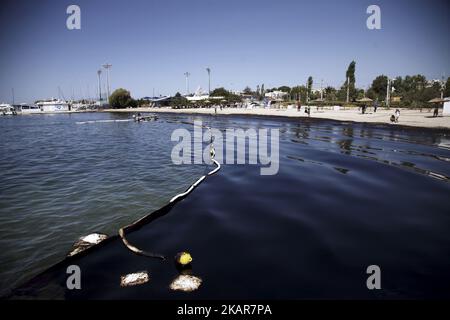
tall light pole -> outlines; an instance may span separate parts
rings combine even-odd
[[[186,94],[189,95],[189,82],[188,77],[189,79],[190,74],[189,72],[185,72],[184,74],[186,79]]]
[[[386,100],[386,105],[388,109],[390,106],[390,81],[391,81],[389,77],[387,80],[387,85]]]
[[[387,83],[386,101],[386,105],[388,109],[390,107],[391,93],[391,92],[395,90],[395,88],[392,88],[392,82],[396,80],[394,79],[390,79],[388,76]]]
[[[308,104],[309,100],[309,84],[307,80],[306,87],[306,101]]]
[[[211,71],[209,67],[207,67],[206,70],[208,74],[208,91],[209,95],[211,93],[210,86],[210,73]]]
[[[105,63],[107,64],[103,64],[102,67],[106,69],[107,87],[107,103],[109,100],[110,92],[109,75],[109,70],[112,66],[111,64]]]
[[[323,101],[323,79],[321,79],[321,92],[320,90],[321,94],[321,101]]]
[[[102,100],[101,95],[101,74],[102,72],[100,68],[97,72],[98,78],[98,86],[99,98],[100,104]]]

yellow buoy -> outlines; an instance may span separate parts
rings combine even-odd
[[[191,256],[188,252],[181,252],[177,254],[175,258],[176,263],[182,266],[186,266],[190,264],[192,261],[193,260]]]

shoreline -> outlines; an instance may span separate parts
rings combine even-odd
[[[222,110],[217,109],[217,115],[231,115],[254,116],[269,117],[292,118],[299,118],[315,120],[330,120],[342,122],[367,123],[369,124],[388,125],[399,127],[434,129],[450,131],[450,116],[444,116],[432,117],[432,110],[421,112],[417,110],[406,109],[402,109],[399,122],[392,125],[389,119],[394,112],[393,108],[389,110],[378,109],[377,113],[369,112],[362,114],[356,109],[333,111],[335,110],[328,110],[312,111],[310,118],[303,110],[299,112],[295,109],[265,109],[261,108],[249,109],[227,108]],[[175,109],[164,107],[159,108],[144,108],[122,109],[105,109],[98,112],[123,113],[135,113],[139,112],[191,114],[208,115],[215,115],[214,108],[197,108]]]

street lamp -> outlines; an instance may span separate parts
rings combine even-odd
[[[103,64],[102,67],[106,69],[107,73],[106,71],[107,81],[107,101],[109,100],[110,92],[109,75],[109,70],[112,66],[111,64],[105,63],[107,64]]]
[[[189,79],[190,74],[189,72],[185,72],[184,74],[186,78],[186,94],[189,95],[189,82],[188,77]]]
[[[321,87],[320,91],[321,95],[321,101],[323,101],[323,79],[321,79]]]
[[[390,107],[391,91],[391,87],[392,81],[395,81],[395,79],[390,79],[388,76],[387,83],[386,102],[387,109],[388,108]]]
[[[98,86],[99,94],[99,98],[100,104],[102,100],[101,95],[101,74],[102,72],[100,68],[97,72],[98,78]]]

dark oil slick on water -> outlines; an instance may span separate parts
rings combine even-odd
[[[130,115],[95,114],[0,118],[3,135],[1,140],[0,229],[1,284],[3,294],[23,282],[12,298],[106,299],[201,298],[362,298],[384,299],[450,297],[450,292],[450,182],[450,135],[445,132],[339,122],[223,116],[216,117],[162,114],[157,122],[137,124],[133,122],[76,124],[87,120],[124,119]],[[170,162],[171,132],[178,127],[193,128],[180,122],[198,119],[218,128],[280,128],[280,172],[273,176],[261,176],[259,167],[254,165],[224,165],[219,173],[206,179],[192,194],[146,226],[128,235],[129,240],[139,247],[172,257],[179,251],[188,250],[194,258],[192,273],[204,280],[199,290],[189,293],[171,292],[169,285],[178,273],[171,259],[163,262],[132,254],[117,237],[83,256],[63,262],[27,283],[32,277],[62,259],[77,238],[94,231],[117,235],[117,229],[162,206],[175,194],[182,191],[206,171],[205,165],[175,166]],[[82,290],[65,290],[66,264],[78,264],[82,271]],[[366,287],[366,267],[372,264],[380,265],[382,273],[382,291],[369,291]],[[120,288],[120,275],[149,270],[150,282],[139,286]]]

